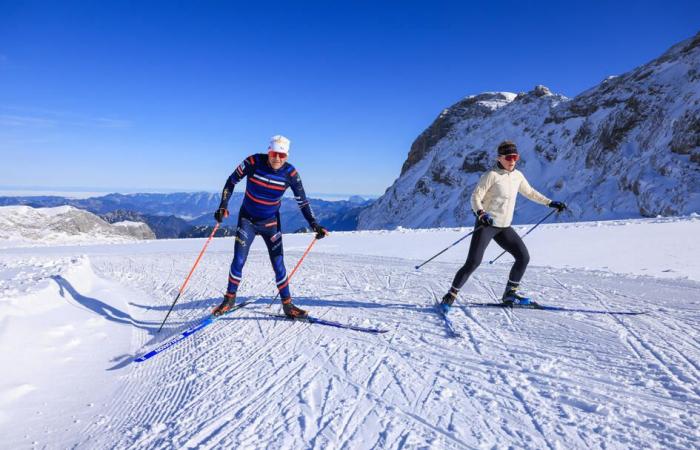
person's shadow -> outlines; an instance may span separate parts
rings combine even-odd
[[[60,275],[50,277],[58,284],[60,291],[60,295],[65,298],[66,291],[79,304],[87,309],[92,311],[110,321],[126,325],[130,325],[145,330],[153,335],[157,327],[157,323],[137,320],[133,318],[128,314],[98,299],[85,296],[81,294],[74,288],[70,282]]]
[[[142,321],[135,319],[128,314],[98,299],[82,295],[75,289],[69,281],[60,275],[50,277],[56,282],[59,287],[59,294],[65,298],[67,293],[81,306],[105,318],[105,319],[119,324],[131,326],[147,331],[149,335],[153,336],[157,333],[158,323],[152,322]],[[123,367],[129,364],[133,359],[135,355],[125,354],[114,358],[110,361],[121,361],[116,365],[106,370],[115,370]]]

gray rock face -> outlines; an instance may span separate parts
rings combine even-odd
[[[112,227],[125,231],[128,235],[140,240],[156,239],[156,235],[146,223],[140,222],[123,221],[112,224]]]
[[[416,163],[421,160],[432,147],[451,132],[454,125],[462,121],[473,118],[484,118],[492,114],[495,109],[506,104],[512,99],[512,94],[500,93],[484,93],[479,95],[467,97],[454,105],[442,111],[432,124],[414,141],[409,152],[408,157],[402,167],[401,176]]]
[[[547,196],[568,202],[572,209],[562,220],[591,220],[646,216],[691,214],[700,210],[700,34],[676,45],[658,58],[623,75],[609,78],[572,99],[553,93],[542,85],[526,93],[488,93],[469,97],[446,109],[413,143],[399,177],[375,203],[361,214],[358,225],[360,229],[407,227],[465,226],[474,223],[468,199],[480,175],[495,163],[496,147],[501,140],[510,139],[518,144],[522,159],[518,165],[533,186]],[[516,223],[536,220],[547,212],[540,206],[521,198],[515,217]]]

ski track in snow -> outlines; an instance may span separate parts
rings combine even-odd
[[[463,338],[448,338],[442,319],[435,313],[431,303],[449,287],[458,263],[433,263],[416,272],[413,260],[318,253],[309,257],[290,283],[295,302],[315,316],[365,326],[379,326],[390,331],[380,336],[278,319],[256,313],[279,310],[279,300],[267,308],[274,292],[274,277],[266,252],[252,249],[238,297],[258,301],[226,317],[141,365],[128,362],[202,319],[221,300],[232,253],[212,250],[202,262],[162,333],[155,334],[193,260],[191,252],[145,253],[135,256],[95,255],[89,258],[97,275],[143,293],[150,303],[126,300],[129,315],[146,326],[132,327],[131,354],[113,359],[122,384],[111,404],[75,435],[71,445],[80,448],[334,448],[521,448],[542,449],[597,448],[697,448],[700,444],[700,344],[698,340],[700,286],[694,282],[614,275],[605,272],[529,267],[525,285],[532,297],[545,304],[601,313],[562,312],[455,306],[450,316]],[[491,266],[484,264],[461,291],[459,303],[493,301],[499,297],[510,266],[505,262]],[[611,311],[648,310],[640,316],[618,316]],[[291,268],[302,252],[287,251],[287,266]]]

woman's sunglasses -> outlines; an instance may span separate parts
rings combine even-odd
[[[509,155],[505,155],[504,158],[505,160],[511,162],[520,160],[519,159],[519,155],[517,154],[507,154]]]

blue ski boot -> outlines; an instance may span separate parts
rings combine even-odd
[[[441,312],[446,315],[449,313],[451,307],[455,300],[455,297],[450,293],[448,293],[443,296],[442,301],[438,306]]]
[[[502,299],[503,304],[506,306],[512,306],[516,305],[521,306],[530,306],[534,304],[530,299],[531,298],[526,297],[517,291],[517,285],[513,286],[509,284],[504,293]]]

